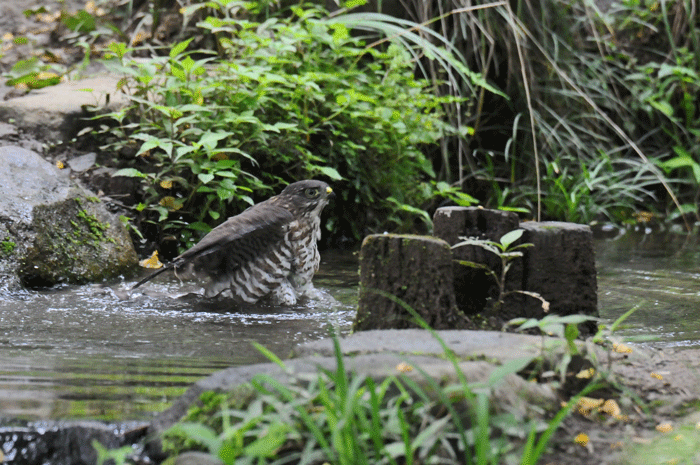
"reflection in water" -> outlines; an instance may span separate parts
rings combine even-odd
[[[149,286],[150,295],[134,294],[131,298],[119,299],[131,283],[118,283],[113,286],[70,286],[43,292],[26,292],[0,300],[0,418],[20,417],[29,419],[80,418],[137,419],[164,408],[192,382],[217,370],[234,365],[267,361],[250,343],[255,340],[283,358],[299,342],[327,337],[334,327],[342,334],[349,332],[356,300],[357,266],[353,258],[326,253],[315,283],[326,297],[308,306],[282,307],[249,306],[231,312],[226,302],[209,302],[196,298],[174,299],[167,296],[181,292],[181,282],[168,275]]]
[[[596,263],[598,274],[598,292],[601,317],[606,321],[611,322],[635,306],[639,306],[638,310],[626,321],[629,325],[622,335],[652,336],[657,339],[650,345],[684,347],[700,345],[700,241],[697,235],[674,234],[669,232],[649,234],[631,231],[614,239],[596,242]]]

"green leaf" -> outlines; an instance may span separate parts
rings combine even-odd
[[[500,242],[506,250],[512,243],[516,241],[521,237],[525,230],[520,229],[516,229],[507,233],[500,238]]]
[[[129,49],[127,47],[125,43],[119,42],[112,42],[108,44],[107,48],[116,55],[120,59],[124,57]]]
[[[65,11],[61,13],[61,22],[70,30],[81,33],[86,33],[94,31],[96,27],[95,17],[86,11],[84,10],[80,10],[73,15],[66,13]]]
[[[261,344],[257,342],[252,342],[252,345],[263,355],[269,360],[284,369],[286,369],[286,365],[278,356]]]
[[[192,38],[188,39],[177,44],[172,47],[169,54],[170,58],[174,58],[184,52],[187,47],[189,44],[194,38],[193,36]]]
[[[116,177],[120,176],[127,177],[132,177],[147,178],[147,175],[134,168],[123,168],[125,169],[121,169],[116,172],[112,174],[112,177]]]
[[[213,180],[215,176],[212,174],[205,173],[201,173],[197,175],[200,181],[204,184],[206,184]]]
[[[253,442],[244,448],[244,454],[251,457],[262,458],[273,457],[280,447],[284,445],[287,439],[287,433],[291,428],[291,426],[283,423],[278,422],[269,427],[265,436],[258,438]]]
[[[343,177],[339,174],[337,170],[331,167],[316,166],[316,170],[317,170],[322,174],[332,179],[332,180],[339,181],[343,180]]]
[[[218,455],[218,453],[222,447],[222,441],[213,429],[205,425],[197,423],[179,423],[166,430],[171,433],[176,432],[181,433],[191,440],[203,445],[208,449],[210,453]]]
[[[652,100],[648,100],[648,103],[653,107],[668,117],[672,119],[674,112],[672,105],[668,102],[663,102]]]

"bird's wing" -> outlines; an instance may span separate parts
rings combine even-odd
[[[283,240],[285,232],[284,226],[293,220],[293,215],[288,210],[273,203],[266,201],[249,208],[240,214],[229,219],[214,229],[197,244],[175,259],[176,267],[192,263],[195,270],[201,270],[214,277],[233,270],[256,257],[268,251],[271,246]]]
[[[239,267],[244,263],[265,252],[272,246],[283,239],[285,232],[284,226],[293,220],[293,215],[286,209],[277,205],[269,200],[252,206],[240,214],[229,219],[209,232],[200,242],[179,256],[172,262],[138,282],[132,289],[136,288],[163,272],[173,267],[177,269],[191,264],[196,271],[203,271],[212,276],[216,277],[231,271]]]

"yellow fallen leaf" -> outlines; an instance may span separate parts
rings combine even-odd
[[[164,196],[159,202],[160,205],[166,208],[171,211],[176,211],[182,208],[183,204],[183,201],[171,196]]]
[[[588,368],[590,369],[582,370],[576,374],[576,378],[583,379],[588,379],[592,378],[595,374],[596,370],[593,368]]]
[[[652,377],[656,379],[661,380],[663,379],[663,376],[660,374],[653,372],[649,375]]]
[[[613,351],[614,351],[618,353],[632,353],[632,348],[621,343],[613,343]]]
[[[138,32],[132,39],[131,44],[132,46],[137,45],[141,43],[145,40],[150,38],[151,34],[147,32]]]
[[[574,438],[574,442],[582,446],[586,446],[587,445],[589,441],[589,437],[584,433],[580,433]]]
[[[36,79],[39,80],[44,80],[53,78],[58,77],[58,74],[51,72],[46,71],[42,71],[37,74]]]
[[[413,367],[409,364],[404,362],[400,362],[396,367],[396,370],[403,373],[409,372],[413,370]]]
[[[660,432],[665,433],[667,433],[673,430],[673,426],[669,423],[662,423],[657,425],[655,429]]]
[[[621,413],[621,409],[615,400],[610,399],[605,401],[600,409],[601,411],[610,415],[614,417],[618,417]]]
[[[588,415],[592,410],[597,408],[604,404],[604,399],[595,399],[587,397],[581,397],[578,402],[576,407],[579,413],[583,415]]]
[[[58,160],[56,162],[56,167],[59,169],[64,169],[65,167],[64,163],[62,161]]]
[[[148,258],[140,261],[139,264],[142,267],[152,269],[157,269],[163,267],[163,263],[160,262],[158,256],[158,251],[154,251],[152,255]]]

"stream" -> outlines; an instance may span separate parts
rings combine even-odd
[[[183,289],[178,279],[168,272],[129,296],[127,290],[136,279],[105,285],[65,286],[43,291],[25,291],[0,298],[0,425],[3,420],[94,419],[118,421],[144,419],[165,408],[193,382],[225,367],[267,361],[252,343],[256,341],[284,359],[296,343],[327,337],[334,329],[342,335],[350,332],[357,300],[357,255],[349,252],[325,251],[314,284],[325,296],[312,305],[286,308],[251,306],[231,312],[226,304],[205,302],[200,299],[171,297]],[[596,240],[599,305],[602,323],[610,323],[632,308],[638,307],[621,331],[625,336],[655,336],[644,345],[688,347],[700,344],[700,242],[696,236],[628,231],[613,238]]]

